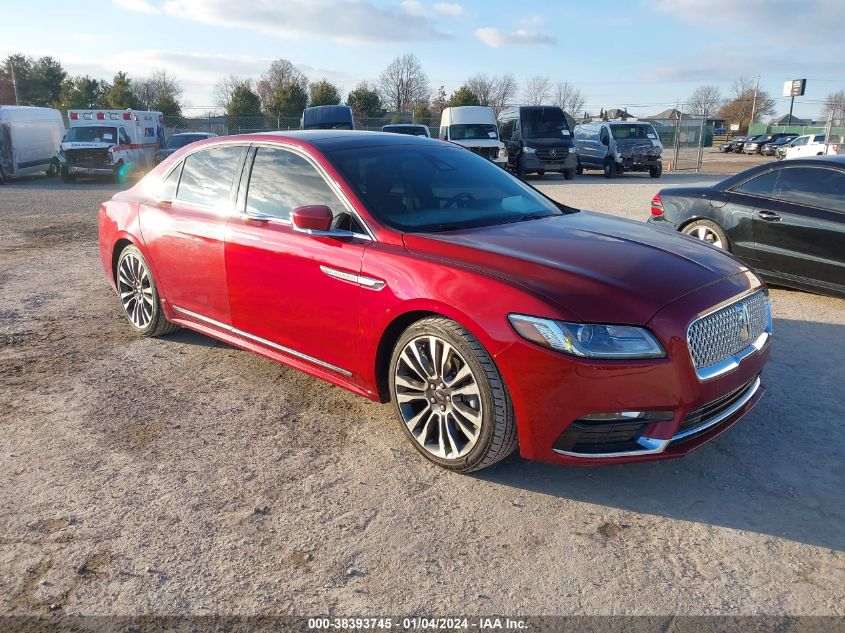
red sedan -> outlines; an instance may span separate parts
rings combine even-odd
[[[633,222],[573,209],[555,202],[483,158],[448,143],[416,137],[366,132],[310,131],[219,138],[190,145],[168,158],[135,186],[101,205],[99,221],[101,261],[133,328],[141,335],[158,337],[181,325],[258,353],[378,401],[392,401],[402,427],[415,448],[430,461],[457,472],[490,466],[518,448],[524,457],[567,464],[602,464],[680,457],[724,431],[753,407],[764,393],[759,377],[770,351],[771,315],[767,289],[749,269],[731,256],[697,240]]]

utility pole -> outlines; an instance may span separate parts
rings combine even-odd
[[[758,74],[756,81],[753,99],[752,105],[751,116],[749,123],[749,128],[753,124],[756,107],[756,102],[758,94],[760,77]]]
[[[15,75],[14,70],[14,66],[11,60],[9,60],[9,65],[11,73],[12,80],[15,98],[15,103],[17,107],[19,105],[19,101],[18,92]]]

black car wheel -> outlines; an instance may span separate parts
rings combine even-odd
[[[662,164],[657,166],[649,168],[649,174],[651,178],[657,179],[661,177],[662,173]]]
[[[604,176],[608,179],[612,179],[616,177],[616,170],[615,166],[612,162],[608,160],[609,161],[605,161],[603,169],[604,169]]]
[[[684,234],[695,237],[716,247],[730,251],[728,239],[724,231],[719,225],[712,221],[703,219],[695,220],[684,226],[681,230]]]
[[[567,169],[563,171],[563,175],[565,180],[571,180],[574,178],[576,170],[571,169]]]
[[[63,182],[67,184],[71,184],[76,182],[76,176],[69,173],[68,168],[63,166],[61,169],[61,178]]]
[[[60,171],[60,164],[58,160],[54,158],[50,162],[46,172],[47,177],[54,177],[58,175]]]

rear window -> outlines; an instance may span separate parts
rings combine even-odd
[[[232,185],[244,148],[240,146],[224,146],[195,152],[186,158],[176,196],[178,200],[188,202],[217,207],[229,205]]]

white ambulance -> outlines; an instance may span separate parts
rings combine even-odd
[[[69,129],[60,146],[59,153],[62,179],[66,182],[75,182],[77,177],[108,177],[117,182],[123,181],[128,173],[147,170],[153,167],[153,155],[164,143],[164,131],[163,116],[161,112],[126,110],[68,110]]]

